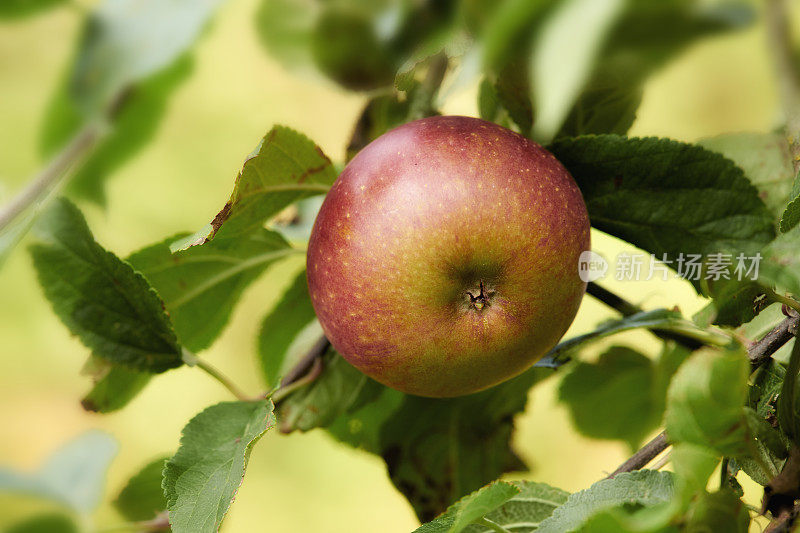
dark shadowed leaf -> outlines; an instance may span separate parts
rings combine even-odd
[[[357,409],[378,396],[384,387],[373,380],[349,364],[331,348],[323,358],[323,373],[322,377],[288,397],[278,405],[276,414],[280,422],[281,431],[287,433],[294,430],[307,431],[314,428],[328,426],[339,416]]]
[[[315,389],[337,392],[327,397],[342,402],[343,406],[315,403],[309,407],[321,408],[321,413],[291,413],[295,419],[329,423],[328,429],[338,440],[384,457],[393,483],[409,500],[420,518],[425,522],[444,511],[452,502],[498,478],[502,473],[526,468],[510,447],[514,416],[525,409],[529,388],[553,374],[552,369],[534,367],[517,377],[483,392],[452,399],[436,399],[407,395],[379,385],[377,393],[369,386],[361,385],[364,378],[358,371],[341,367],[342,372],[323,372],[316,381],[287,398],[283,403],[289,402],[296,395],[295,407],[299,409]],[[352,402],[352,390],[363,387],[357,398],[371,400]],[[348,413],[331,421],[329,415],[332,411],[343,413],[349,409]],[[282,425],[283,432],[297,428]]]
[[[330,160],[309,138],[287,127],[275,126],[262,140],[256,149],[248,157],[236,179],[233,192],[227,203],[210,224],[186,240],[180,247],[186,247],[206,242],[212,238],[225,239],[247,234],[262,226],[264,222],[287,206],[306,197],[326,193],[336,178],[336,172]]]
[[[94,355],[93,357],[102,369],[94,378],[94,385],[87,395],[81,401],[82,406],[88,411],[100,413],[109,413],[120,409],[127,405],[150,381],[152,374],[135,370],[110,363]]]
[[[669,501],[674,494],[672,473],[646,470],[619,474],[612,479],[608,479],[597,482],[587,489],[570,495],[564,504],[554,510],[550,517],[541,522],[536,533],[561,533],[578,529],[592,516],[602,511],[624,504],[638,504],[650,506]]]
[[[31,248],[35,268],[46,296],[62,321],[95,355],[133,369],[152,372],[161,372],[181,365],[181,350],[161,300],[142,275],[135,271],[130,265],[104,249],[95,241],[80,211],[65,199],[57,200],[41,219],[37,239]]]
[[[316,316],[309,296],[305,269],[295,279],[278,302],[264,319],[261,326],[258,341],[258,352],[264,379],[269,389],[278,385],[285,367],[289,349],[301,333],[314,321]]]
[[[556,141],[550,148],[575,178],[582,191],[593,227],[626,240],[661,259],[663,253],[673,262],[680,254],[755,253],[774,237],[772,216],[740,168],[720,155],[697,146],[659,138],[627,138],[615,135],[596,135]]]
[[[218,530],[242,482],[252,445],[269,429],[275,425],[272,402],[267,400],[254,402],[225,402],[209,407],[192,419],[184,429],[178,451],[166,464],[164,471],[163,487],[167,500],[170,524],[174,533],[212,533]]]
[[[167,508],[167,503],[162,486],[162,472],[169,457],[161,457],[149,463],[130,479],[113,502],[114,506],[128,521],[144,521],[153,519]]]
[[[101,500],[105,483],[106,472],[111,461],[117,453],[118,447],[116,440],[108,434],[97,431],[90,431],[70,441],[51,455],[38,471],[31,473],[22,473],[6,468],[0,469],[0,490],[16,493],[25,494],[58,502],[81,514],[86,515],[95,510]]]
[[[270,264],[296,252],[279,233],[261,228],[257,228],[250,232],[239,236],[235,239],[214,241],[206,245],[172,253],[169,245],[182,235],[172,237],[143,249],[130,256],[128,260],[136,269],[144,274],[163,299],[179,339],[189,350],[198,351],[207,348],[221,333],[242,293]]]
[[[764,287],[757,282],[746,280],[734,280],[721,280],[715,283],[711,291],[712,301],[692,317],[694,322],[701,327],[707,327],[712,324],[722,326],[737,327],[754,319],[762,310],[773,302],[772,298],[766,294]]]

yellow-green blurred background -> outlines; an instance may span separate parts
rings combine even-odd
[[[82,204],[98,241],[121,256],[179,231],[198,229],[207,222],[226,200],[243,159],[273,123],[286,124],[309,135],[335,160],[340,160],[365,97],[345,92],[318,76],[289,74],[268,57],[258,43],[251,23],[256,0],[240,0],[226,3],[197,50],[195,74],[173,96],[165,118],[151,144],[109,180],[108,210]],[[100,526],[121,522],[108,503],[129,477],[150,459],[175,451],[183,424],[204,407],[229,397],[229,393],[196,369],[179,368],[154,379],[141,395],[122,411],[106,416],[85,413],[78,404],[90,381],[78,375],[88,352],[58,321],[39,289],[27,255],[21,247],[0,272],[0,464],[33,470],[58,445],[92,427],[109,431],[120,441],[121,449],[109,472],[106,499],[96,519]],[[382,460],[337,443],[319,430],[305,435],[267,435],[254,449],[247,475],[223,530],[231,532],[267,531],[306,532],[409,532],[418,524],[409,504],[387,479]],[[667,136],[687,141],[732,131],[771,131],[778,123],[777,99],[762,26],[709,40],[690,49],[650,80],[632,135]],[[80,8],[74,4],[24,21],[0,24],[0,200],[8,199],[43,162],[37,155],[37,135],[47,100],[70,60],[80,23]],[[567,411],[555,401],[556,378],[531,391],[528,411],[519,418],[514,446],[533,469],[524,476],[572,491],[583,489],[612,469],[630,453],[624,444],[584,439],[572,427]],[[246,293],[223,336],[203,355],[253,393],[260,390],[255,358],[255,337],[260,320],[303,262],[295,257],[273,268]],[[689,316],[704,305],[686,282],[610,282],[605,285],[648,308],[678,305]],[[588,296],[569,335],[586,330],[613,314]],[[444,109],[448,113],[476,115],[474,87],[455,96]],[[0,497],[0,527],[19,517],[29,506]],[[609,257],[625,248],[619,242],[595,233],[593,248]],[[623,340],[653,353],[657,345],[646,333],[632,333]],[[761,495],[755,486],[747,484],[748,501],[755,504]],[[601,344],[584,354],[591,358],[603,349]]]

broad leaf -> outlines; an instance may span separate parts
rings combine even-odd
[[[703,349],[691,355],[678,370],[669,386],[667,406],[665,418],[667,434],[672,442],[686,442],[714,449],[721,455],[742,456],[752,452],[754,441],[749,431],[743,406],[746,398],[749,363],[743,350],[724,350]]]
[[[314,428],[328,426],[339,416],[359,408],[379,395],[384,387],[353,367],[331,348],[324,358],[323,377],[286,398],[277,408],[277,416],[280,422],[281,431],[287,433],[294,430],[307,431]]]
[[[125,407],[150,381],[152,374],[131,369],[122,366],[110,364],[106,361],[102,374],[97,377],[91,390],[81,401],[82,407],[88,411],[100,413],[109,413]]]
[[[625,440],[634,450],[648,434],[659,425],[663,411],[665,388],[657,387],[656,367],[649,358],[634,350],[623,346],[613,346],[602,354],[597,363],[578,362],[562,381],[559,390],[559,399],[568,406],[575,426],[582,433],[593,438]]]
[[[170,523],[175,533],[197,533],[216,532],[228,510],[242,481],[252,445],[269,429],[275,425],[272,402],[266,400],[254,402],[225,402],[209,407],[192,419],[184,428],[178,452],[165,464],[163,486],[166,497]]]
[[[110,435],[97,431],[90,431],[74,439],[52,454],[39,470],[33,473],[22,473],[9,469],[0,469],[0,490],[19,493],[56,501],[83,515],[87,515],[97,507],[102,498],[107,468],[118,451],[118,444]]]
[[[181,236],[172,237],[134,253],[127,259],[137,270],[143,273],[162,298],[181,343],[194,352],[208,347],[221,333],[242,293],[271,263],[297,252],[277,233],[260,227],[235,239],[215,241],[206,245],[172,253],[169,245]]]
[[[326,193],[337,177],[331,162],[313,142],[303,135],[287,127],[275,126],[263,139],[246,161],[236,180],[233,192],[229,200],[208,227],[204,228],[185,241],[184,247],[204,243],[215,237],[221,239],[236,237],[249,233],[262,226],[264,222],[287,206],[306,197]]]
[[[755,189],[735,164],[718,154],[693,145],[657,138],[627,138],[615,135],[597,135],[556,141],[550,149],[572,174],[582,191],[594,227],[625,240],[661,259],[664,253],[674,263],[679,254],[754,253],[774,237],[772,217]]]
[[[756,281],[721,280],[714,284],[712,293],[713,299],[709,304],[691,318],[699,326],[704,328],[712,325],[737,327],[753,320],[762,310],[773,302],[770,296],[766,295],[764,287]]]
[[[30,247],[35,267],[46,296],[62,321],[96,355],[133,369],[154,372],[161,372],[181,365],[181,350],[161,300],[142,275],[135,271],[130,265],[104,249],[95,241],[81,213],[72,203],[62,199],[55,202],[40,221],[38,241]]]
[[[291,346],[301,333],[314,321],[316,316],[309,296],[305,269],[296,278],[262,322],[258,340],[258,355],[265,381],[270,389],[279,384]]]
[[[169,457],[161,457],[149,463],[130,479],[113,502],[115,508],[128,520],[133,522],[150,520],[167,509],[167,503],[162,486],[162,472]]]
[[[669,501],[674,496],[672,473],[646,470],[619,474],[612,479],[608,479],[597,482],[587,489],[570,495],[566,502],[555,510],[550,517],[541,522],[536,533],[561,533],[578,529],[592,516],[604,510],[624,504],[637,504],[650,506]]]
[[[783,135],[775,133],[732,133],[697,141],[699,145],[710,150],[720,153],[737,164],[759,191],[759,194],[776,221],[783,212],[789,199],[794,175],[791,157],[788,150],[788,145]]]
[[[467,530],[471,524],[498,508],[520,493],[520,489],[513,484],[502,481],[496,481],[466,496],[448,508],[443,515],[417,529],[413,533],[460,533]]]
[[[537,113],[533,131],[533,137],[548,143],[560,129],[574,102],[591,73],[601,48],[615,22],[621,15],[626,4],[623,0],[563,0],[545,23],[535,42],[531,59],[532,99]]]
[[[101,204],[105,202],[104,182],[109,176],[147,144],[157,130],[160,120],[166,109],[170,96],[177,86],[187,79],[192,69],[192,62],[188,56],[184,56],[168,68],[142,81],[127,92],[113,118],[113,126],[71,177],[66,189],[68,193],[83,197]],[[47,108],[39,142],[41,154],[49,158],[72,138],[86,120],[85,110],[76,102],[66,79],[53,96]]]

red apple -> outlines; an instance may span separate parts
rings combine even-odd
[[[337,351],[354,366],[381,383],[407,393],[435,397],[450,397],[476,392],[502,382],[526,370],[558,342],[573,320],[586,288],[578,273],[579,254],[590,247],[589,220],[581,193],[567,170],[543,147],[507,129],[479,119],[457,116],[439,116],[411,122],[388,132],[368,145],[348,164],[327,195],[312,229],[307,258],[308,284],[313,305],[323,329]]]

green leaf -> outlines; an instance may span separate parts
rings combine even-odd
[[[158,0],[107,0],[100,3],[89,16],[81,40],[69,86],[79,108],[86,110],[100,110],[114,100],[121,91],[168,67],[187,52],[199,36],[209,20],[223,2],[219,0],[178,0],[166,4]]]
[[[800,242],[800,226],[795,226],[794,228],[780,235],[762,250],[763,259],[760,263],[759,281],[763,284],[768,284],[774,286],[779,290],[784,290],[800,296],[800,256],[797,252]]]
[[[535,42],[531,58],[532,98],[537,113],[533,131],[534,138],[549,142],[560,129],[574,102],[591,73],[600,50],[616,20],[621,16],[626,4],[621,0],[566,0],[561,2],[545,23]]]
[[[486,67],[503,65],[507,61],[530,35],[535,35],[546,16],[559,3],[542,0],[507,0],[500,3],[496,10],[490,14],[482,33],[483,57],[483,62]],[[481,12],[481,18],[485,16],[485,12]]]
[[[277,406],[277,414],[282,432],[287,433],[294,430],[307,431],[314,428],[328,426],[339,416],[357,409],[380,394],[384,387],[368,377],[348,363],[331,348],[323,359],[323,375],[308,386],[303,387],[296,393],[289,396]]]
[[[258,353],[264,378],[268,388],[273,388],[279,384],[291,346],[306,328],[315,321],[316,316],[309,296],[305,269],[298,275],[277,303],[262,321],[258,339]]]
[[[109,413],[125,407],[150,381],[152,374],[137,371],[121,366],[111,364],[105,361],[106,364],[101,376],[97,377],[91,390],[81,401],[82,407],[88,411],[100,413]]]
[[[672,262],[682,253],[708,255],[713,253],[730,252],[755,253],[774,237],[772,217],[754,188],[735,164],[718,154],[693,145],[657,138],[627,138],[615,135],[599,135],[557,140],[549,149],[566,166],[581,188],[593,226],[600,230],[625,240],[661,259],[664,253]]]
[[[169,457],[161,457],[149,463],[130,479],[113,502],[114,506],[124,518],[132,522],[150,520],[154,518],[160,513],[166,510],[167,504],[166,498],[162,489],[162,472]]]
[[[515,378],[483,392],[452,399],[434,399],[405,395],[399,409],[388,412],[380,430],[380,453],[386,462],[391,480],[409,500],[422,521],[429,520],[444,510],[449,503],[497,478],[504,472],[527,469],[511,448],[510,442],[513,426],[513,416],[525,409],[529,388],[554,373],[550,369],[533,368]]]
[[[691,501],[697,493],[705,491],[710,477],[720,462],[721,456],[710,448],[703,446],[685,442],[679,442],[673,445],[670,457],[676,479],[677,490],[684,503]]]
[[[721,455],[734,456],[748,455],[752,450],[753,441],[749,431],[743,406],[746,398],[749,363],[743,349],[724,350],[702,349],[691,355],[678,370],[669,387],[665,420],[667,433],[672,442],[686,442],[714,449]]]
[[[50,513],[27,519],[4,530],[5,533],[79,533],[80,531],[74,521],[69,517],[63,514],[57,513]]]
[[[496,479],[504,472],[526,468],[510,447],[514,415],[525,409],[529,388],[554,373],[550,368],[533,368],[515,378],[483,392],[452,399],[436,399],[407,395],[380,385],[376,398],[372,385],[362,385],[363,377],[359,372],[342,367],[335,372],[325,371],[314,382],[285,399],[282,405],[293,400],[298,408],[316,388],[321,388],[318,402],[308,405],[305,412],[291,413],[298,420],[308,420],[321,424],[329,421],[331,411],[350,412],[329,422],[328,430],[339,440],[384,457],[391,480],[409,500],[420,518],[427,522],[445,510],[450,503]],[[286,425],[284,416],[281,431],[290,431],[295,428]],[[364,386],[354,402],[352,391]],[[331,401],[342,402],[341,406],[332,405]]]
[[[666,332],[678,333],[700,339],[704,339],[718,343],[724,340],[704,332],[688,321],[682,318],[679,312],[663,309],[658,309],[649,311],[644,311],[619,319],[607,321],[591,332],[573,337],[561,342],[547,354],[555,359],[563,358],[588,344],[618,333],[639,328],[655,329]]]
[[[487,514],[486,518],[499,525],[517,533],[525,533],[531,531],[535,531],[539,524],[551,515],[553,511],[567,500],[569,493],[563,490],[552,487],[546,484],[526,481],[514,481],[509,482],[520,489],[520,493],[512,497],[498,509]],[[481,526],[474,525],[464,530],[468,533],[477,533],[485,531]]]
[[[750,516],[746,505],[731,489],[724,489],[714,493],[703,492],[699,498],[694,502],[687,515],[685,526],[685,531],[723,531],[733,533],[748,533],[750,524]]]
[[[559,400],[566,403],[576,427],[583,434],[594,438],[624,440],[634,450],[648,434],[659,425],[663,411],[665,389],[656,390],[656,368],[649,358],[634,350],[623,346],[613,346],[602,354],[597,363],[580,362],[573,367],[571,372],[564,377],[559,388]]]
[[[789,196],[790,201],[781,215],[779,227],[780,231],[785,233],[795,227],[800,220],[800,172],[795,176],[792,189]],[[793,164],[791,169],[794,169]]]
[[[214,241],[202,246],[172,253],[169,245],[182,235],[177,235],[138,251],[129,257],[128,261],[146,277],[162,298],[169,314],[180,342],[192,351],[200,351],[211,345],[225,327],[235,306],[244,290],[273,263],[296,252],[279,233],[261,228],[257,228],[234,239]]]
[[[174,533],[195,533],[216,532],[228,510],[242,481],[252,446],[266,431],[275,425],[272,402],[267,400],[253,402],[225,402],[209,407],[192,419],[184,429],[178,451],[166,464],[164,471],[163,487],[168,502],[169,520]]]
[[[520,493],[520,488],[510,483],[502,481],[496,481],[464,497],[449,507],[445,513],[431,522],[423,525],[413,533],[460,533],[468,529],[470,525],[501,506]]]
[[[0,469],[0,490],[30,495],[58,502],[83,515],[87,515],[97,507],[103,494],[106,472],[111,461],[117,453],[118,445],[115,439],[108,434],[98,431],[89,431],[69,442],[52,454],[44,464],[35,473],[22,473],[7,469]]]
[[[800,393],[800,388],[797,377],[800,372],[800,343],[795,340],[788,365],[786,371],[777,405],[777,416],[780,426],[790,440],[796,444],[800,441],[800,402],[798,402],[798,396]]]
[[[778,133],[732,133],[697,141],[699,145],[723,155],[738,165],[759,191],[759,195],[776,220],[780,217],[786,207],[792,187],[792,180],[794,173],[791,158],[785,138]]]
[[[189,246],[208,242],[211,238],[226,239],[249,233],[262,226],[264,222],[287,206],[306,197],[326,193],[337,177],[331,162],[313,142],[303,135],[287,127],[275,126],[262,140],[260,144],[248,158],[238,176],[230,199],[210,224],[185,241]]]
[[[619,474],[613,478],[597,482],[587,489],[570,495],[566,502],[555,510],[550,517],[541,522],[536,533],[561,533],[578,529],[591,517],[601,511],[624,504],[637,504],[650,506],[669,501],[674,494],[672,473],[646,470],[632,472]]]
[[[113,127],[99,142],[90,155],[79,167],[69,181],[67,192],[93,201],[99,204],[105,203],[104,181],[116,170],[147,144],[156,132],[161,118],[165,111],[171,94],[191,74],[192,62],[189,56],[184,56],[169,67],[140,82],[127,92],[113,118]],[[88,117],[75,100],[66,79],[53,95],[45,113],[45,118],[39,140],[40,150],[43,156],[50,157],[65,145],[80,128]]]
[[[772,303],[772,299],[766,294],[763,286],[756,282],[750,281],[740,281],[735,280],[720,280],[714,283],[712,290],[712,301],[700,311],[693,316],[693,321],[699,326],[704,328],[713,325],[737,327],[752,320],[766,307]]]
[[[262,0],[256,12],[255,20],[256,30],[261,43],[272,56],[285,68],[293,70],[300,70],[312,64],[311,46],[314,28],[320,11],[320,3],[312,0]]]
[[[52,8],[66,3],[66,0],[4,0],[0,4],[0,19],[7,18],[13,19],[17,18],[21,18],[37,14]]]
[[[129,265],[101,247],[94,239],[80,211],[66,199],[56,200],[40,221],[38,242],[31,246],[33,261],[46,296],[62,321],[96,355],[133,369],[151,372],[161,372],[181,365],[181,350],[161,300],[145,279]]]

